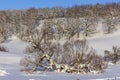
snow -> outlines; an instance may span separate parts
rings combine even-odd
[[[113,78],[108,78],[96,79],[89,79],[92,80],[120,80],[120,77],[111,77]]]
[[[117,30],[115,33],[111,34],[102,34],[98,33],[98,34],[90,38],[88,38],[89,44],[89,45],[94,48],[97,52],[98,54],[103,55],[104,54],[104,50],[110,50],[111,51],[112,50],[112,46],[116,46],[120,47],[120,36],[119,38],[120,34],[120,30]]]
[[[25,56],[24,51],[25,53],[25,48],[30,44],[26,42],[24,42],[18,39],[14,36],[10,38],[0,45],[3,45],[8,48],[9,51],[7,52],[0,52],[0,80],[116,80],[120,80],[120,62],[119,62],[115,65],[110,63],[109,62],[108,67],[109,68],[105,69],[105,72],[98,74],[91,74],[93,73],[85,74],[71,74],[67,73],[51,72],[39,72],[31,74],[27,74],[22,72],[20,72],[20,68],[19,61]],[[120,30],[119,30],[112,34],[104,34],[103,36],[103,33],[97,33],[95,36],[88,38],[89,44],[91,46],[96,50],[98,54],[103,55],[104,50],[111,50],[112,46],[115,45],[120,46],[120,39],[119,34],[120,36]]]
[[[4,76],[10,74],[8,73],[4,70],[0,70],[0,76]]]

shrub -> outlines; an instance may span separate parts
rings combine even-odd
[[[97,71],[97,73],[102,72],[105,67],[105,64],[103,58],[101,56],[97,55],[94,49],[88,47],[88,44],[86,40],[69,40],[71,41],[66,41],[63,45],[59,43],[55,42],[48,42],[44,43],[40,42],[39,44],[35,42],[31,44],[31,46],[27,48],[27,52],[30,53],[27,57],[22,60],[21,61],[21,65],[25,67],[23,68],[26,70],[30,70],[30,72],[37,71],[57,71],[61,72],[76,73],[84,73],[93,72]]]
[[[8,52],[7,48],[3,46],[0,46],[0,51],[4,52]]]
[[[112,52],[111,52],[107,50],[104,51],[105,56],[104,57],[105,61],[113,61],[111,62],[115,64],[119,61],[120,57],[120,47],[114,46],[112,48]]]

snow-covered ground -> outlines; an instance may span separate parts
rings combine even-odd
[[[117,30],[117,31],[111,34],[107,34],[101,33],[102,34],[99,33],[92,37],[88,38],[89,44],[89,46],[94,48],[97,52],[98,54],[103,55],[104,54],[104,50],[112,50],[112,46],[116,46],[120,47],[120,29]]]
[[[74,74],[62,73],[46,72],[40,72],[33,74],[27,74],[20,72],[20,67],[19,63],[20,59],[24,56],[24,52],[26,47],[28,44],[28,43],[21,41],[14,37],[13,37],[9,39],[0,45],[3,45],[7,47],[9,51],[7,52],[0,52],[0,80],[120,80],[120,61],[119,63],[115,65],[109,64],[108,68],[106,69],[104,73],[98,74]],[[90,38],[88,39],[89,43],[89,45],[93,47],[93,48],[97,50],[98,54],[103,54],[103,51],[107,49],[107,50],[111,50],[112,46],[115,45],[120,46],[120,39],[119,34],[120,36],[120,30],[118,31],[112,35],[112,34],[101,36],[103,35],[99,36],[101,35],[96,35],[96,37]]]

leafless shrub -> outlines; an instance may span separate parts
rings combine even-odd
[[[6,29],[6,28],[3,27],[5,26],[0,26],[0,42],[2,42],[6,40],[7,38],[7,33],[8,33]]]
[[[6,47],[2,46],[0,46],[0,51],[4,52],[8,52],[8,49]]]
[[[28,53],[30,53],[29,56],[30,57],[25,58],[22,60],[21,61],[21,65],[27,68],[24,69],[27,70],[31,68],[30,72],[38,70],[49,71],[58,71],[62,72],[77,73],[86,73],[94,71],[102,72],[104,68],[104,63],[103,58],[95,53],[94,49],[90,49],[86,40],[72,40],[66,41],[63,45],[59,43],[55,42],[49,42],[48,40],[44,42],[44,37],[42,37],[38,39],[38,37],[33,37],[31,41],[31,46],[27,48]]]
[[[52,54],[50,54],[49,49],[49,48],[51,44],[48,39],[47,41],[46,38],[46,34],[47,34],[45,30],[47,30],[43,28],[42,30],[36,30],[36,32],[29,38],[30,40],[29,41],[31,42],[31,46],[27,48],[27,53],[29,53],[28,56],[30,56],[22,60],[22,65],[21,63],[22,66],[27,64],[27,65],[29,65],[24,67],[29,67],[31,70],[31,72],[34,71],[38,70],[42,70],[47,71],[48,70],[52,70],[52,65],[54,65],[54,64],[51,59]]]
[[[108,34],[111,33],[112,33],[117,29],[116,24],[117,26],[116,19],[113,19],[113,17],[111,18],[106,19],[105,23],[104,21],[105,27],[104,28],[104,32]]]
[[[111,62],[115,64],[119,61],[120,57],[120,48],[116,46],[113,46],[112,49],[114,51],[111,52],[107,50],[104,51],[105,56],[104,57],[105,61],[113,61]]]
[[[84,53],[78,54],[75,56],[73,62],[72,60],[73,63],[71,64],[75,66],[75,67],[78,71],[77,72],[85,73],[92,72],[96,71],[97,73],[102,72],[105,67],[105,63],[102,57],[101,56],[96,54],[96,53],[92,48],[88,53]]]
[[[66,72],[68,71],[70,73],[75,73],[73,72],[78,73],[85,73],[97,71],[97,73],[102,72],[103,72],[103,69],[106,68],[106,65],[104,61],[102,56],[98,55],[97,54],[94,49],[88,47],[88,44],[86,40],[77,40],[73,41],[68,41],[63,45],[63,49],[60,59],[58,56],[59,60],[60,60],[64,61],[59,64],[66,64],[70,67],[66,70]],[[61,53],[61,50],[60,51]]]

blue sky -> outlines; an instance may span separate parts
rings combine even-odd
[[[40,8],[53,7],[58,6],[61,7],[59,6],[64,7],[68,7],[78,4],[76,5],[90,4],[102,3],[102,4],[106,3],[119,2],[120,2],[120,0],[0,0],[0,10],[7,10],[22,9],[26,9],[35,7],[36,8]]]

